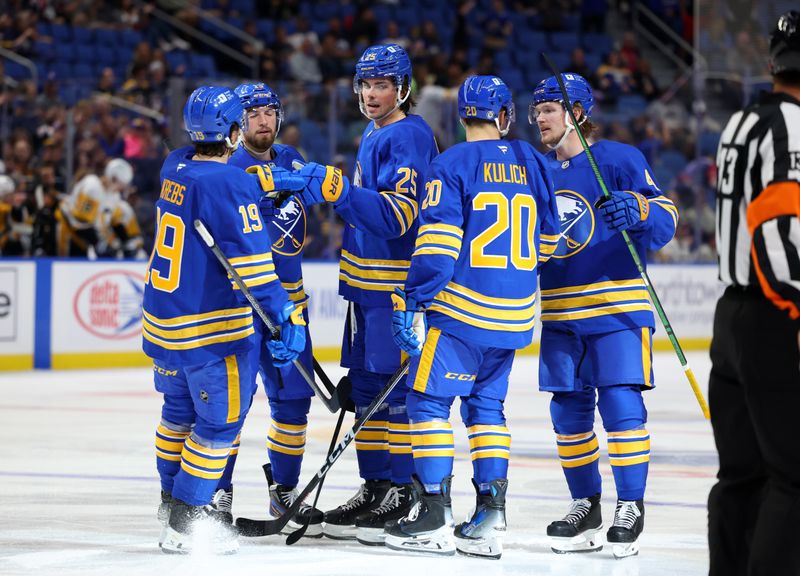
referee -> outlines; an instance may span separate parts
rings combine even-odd
[[[782,15],[770,37],[769,60],[774,90],[761,95],[757,102],[732,116],[722,134],[717,156],[717,243],[719,254],[719,276],[727,287],[716,308],[711,354],[712,366],[709,385],[711,419],[719,460],[718,480],[708,496],[710,576],[763,575],[800,575],[800,427],[796,418],[800,409],[800,353],[797,346],[800,323],[800,13],[793,10]]]

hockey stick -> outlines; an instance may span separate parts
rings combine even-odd
[[[332,454],[335,448],[347,409],[344,406],[340,411],[331,439],[327,454],[329,456]],[[300,528],[289,534],[286,540],[286,545],[292,545],[298,541],[304,536],[310,524],[311,516],[310,513]],[[318,485],[314,500],[311,506],[312,510],[316,508],[320,494],[324,484],[325,476],[320,481]],[[341,379],[338,389],[347,389],[349,395],[352,384],[348,377],[346,376]]]
[[[650,297],[689,382],[705,418],[709,420],[710,416],[708,405],[687,360],[646,271],[627,230],[623,230],[622,235],[639,273],[644,282]],[[557,80],[563,99],[565,107],[584,150],[593,172],[605,198],[610,198],[611,196],[592,153],[580,129],[562,77],[556,66],[546,54],[541,54]]]
[[[219,247],[201,219],[194,219],[194,227],[204,242],[211,250],[220,263],[233,280],[270,332],[272,339],[280,339],[280,330],[271,320],[225,255]],[[330,412],[335,413],[341,408],[339,396],[335,393],[335,389],[331,390],[333,386],[327,376],[325,386],[331,397],[326,396],[302,363],[297,357],[292,363],[301,375],[316,393],[322,402]]]
[[[390,378],[387,383],[364,412],[356,421],[350,430],[345,433],[344,437],[329,454],[322,466],[311,480],[300,493],[291,506],[278,518],[271,520],[257,520],[245,518],[237,518],[236,523],[241,535],[247,537],[260,537],[278,534],[297,512],[306,498],[322,480],[347,447],[352,443],[356,435],[379,408],[407,372],[410,360],[406,359],[399,368]]]

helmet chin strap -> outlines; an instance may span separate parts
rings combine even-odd
[[[510,129],[511,125],[511,120],[507,117],[506,125],[504,129],[500,127],[499,118],[498,116],[494,120],[496,126],[499,132],[501,137],[505,137],[508,133]]]
[[[555,150],[561,147],[564,143],[572,130],[575,130],[575,126],[571,123],[571,119],[569,113],[565,109],[565,131],[559,141],[554,145],[547,144],[546,146],[551,150]],[[586,118],[585,115],[578,124],[579,126],[582,125]]]
[[[228,149],[234,152],[242,141],[242,133],[243,132],[239,131],[239,135],[235,142],[231,141],[229,136],[225,138],[225,143]]]
[[[410,85],[405,97],[401,97],[402,84],[397,87],[396,102],[395,106],[385,114],[378,118],[370,118],[366,109],[366,105],[364,102],[363,97],[360,92],[358,96],[359,104],[359,108],[361,112],[366,118],[375,122],[379,122],[391,115],[395,111],[407,100],[410,95],[411,90]]]

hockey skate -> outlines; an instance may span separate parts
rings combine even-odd
[[[448,476],[441,482],[441,494],[427,494],[419,482],[415,477],[414,482],[420,496],[406,517],[386,526],[385,546],[393,550],[424,553],[438,555],[454,555],[456,550],[453,534],[454,528],[451,505],[450,490],[452,476]]]
[[[228,490],[220,489],[216,491],[209,506],[209,514],[219,521],[228,524],[233,524],[232,506],[233,496],[233,489],[232,487]]]
[[[173,554],[187,554],[197,549],[208,551],[214,554],[233,554],[239,550],[238,532],[233,526],[221,521],[211,513],[210,506],[193,506],[173,498],[165,536],[161,548],[164,553]]]
[[[159,547],[161,547],[166,536],[167,527],[172,503],[173,500],[171,494],[163,490],[161,492],[161,500],[157,512],[157,518],[162,526],[158,541]]]
[[[376,546],[383,546],[385,537],[385,523],[398,520],[408,514],[417,500],[417,493],[412,483],[403,485],[393,485],[386,493],[378,506],[367,511],[358,516],[355,521],[357,532],[356,538],[361,544]]]
[[[392,486],[390,480],[366,480],[357,493],[344,504],[332,510],[325,512],[324,517],[325,524],[323,530],[323,534],[328,537],[334,539],[351,540],[357,537],[356,517],[378,507]]]
[[[281,531],[282,534],[289,534],[299,529],[308,521],[308,527],[303,537],[322,538],[322,529],[323,513],[304,502],[295,514]],[[270,514],[274,517],[280,517],[294,503],[298,496],[298,491],[294,488],[275,483],[273,478],[270,464],[265,464],[264,469],[269,483],[270,501]]]
[[[644,520],[644,508],[642,500],[630,501],[618,500],[613,524],[607,533],[606,540],[612,547],[612,552],[615,558],[620,559],[638,554],[639,548],[638,539],[643,530]]]
[[[498,559],[502,556],[502,537],[506,531],[505,502],[508,480],[503,478],[493,480],[490,484],[490,490],[488,494],[481,494],[479,488],[474,479],[472,481],[477,494],[475,509],[467,521],[457,525],[454,531],[456,549],[459,553],[470,556]]]
[[[598,537],[598,533],[602,530],[602,522],[600,502],[600,493],[588,498],[573,499],[568,512],[563,519],[551,523],[547,528],[547,534],[551,539],[551,548],[554,552],[562,554],[569,553],[595,552],[602,550],[602,544]]]

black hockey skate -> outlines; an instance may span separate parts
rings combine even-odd
[[[588,498],[573,499],[567,514],[563,519],[551,523],[547,528],[547,534],[551,539],[551,549],[557,553],[568,553],[593,552],[602,550],[602,544],[596,535],[602,530],[602,522],[600,502],[600,493]]]
[[[378,507],[386,494],[392,488],[390,480],[366,480],[361,486],[356,494],[344,504],[332,510],[325,512],[324,517],[325,524],[323,530],[324,535],[333,539],[353,540],[357,537],[357,529],[355,523],[358,516]]]
[[[454,526],[452,514],[450,493],[452,476],[448,476],[441,482],[441,494],[427,494],[415,476],[414,483],[420,497],[409,512],[407,516],[386,526],[385,546],[394,550],[417,552],[439,555],[454,555],[456,550],[453,534]]]
[[[164,553],[173,554],[187,554],[196,549],[206,550],[216,554],[233,554],[239,550],[238,533],[237,529],[212,515],[210,506],[193,506],[174,498],[170,508],[170,514],[165,536],[161,548]]]
[[[643,500],[629,501],[618,500],[613,525],[609,529],[606,536],[607,541],[612,547],[612,552],[615,558],[619,559],[638,554],[639,548],[638,539],[643,530],[644,522],[644,511]]]
[[[209,506],[209,514],[217,520],[224,523],[232,525],[233,523],[232,507],[233,495],[233,487],[227,490],[220,489],[216,491]]]
[[[385,537],[385,523],[401,519],[408,514],[418,499],[414,484],[405,484],[403,485],[393,485],[386,493],[378,506],[363,513],[356,518],[355,523],[357,530],[356,538],[361,544],[383,546]]]
[[[322,530],[323,512],[307,504],[303,503],[297,512],[281,530],[281,534],[289,534],[299,529],[308,521],[308,528],[304,534],[305,537],[316,538],[322,538]],[[298,491],[294,488],[275,483],[273,477],[270,464],[264,464],[264,471],[269,483],[270,503],[270,514],[276,518],[282,516],[298,497]]]
[[[508,484],[508,480],[504,478],[491,481],[489,493],[481,495],[479,486],[473,478],[472,482],[476,492],[476,506],[470,518],[456,526],[454,532],[456,549],[459,553],[470,556],[498,559],[502,556],[502,537],[506,531],[505,498]]]

